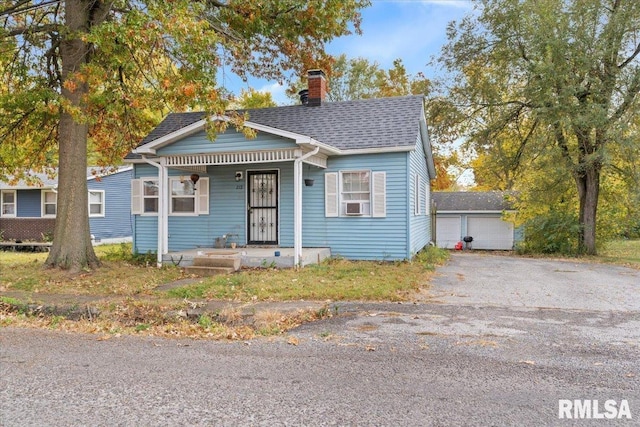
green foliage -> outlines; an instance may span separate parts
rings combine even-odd
[[[138,323],[140,324],[136,324],[135,328],[134,328],[136,332],[142,332],[148,330],[151,326],[150,324],[146,323]]]
[[[337,57],[328,74],[328,88],[327,99],[332,102],[397,96],[416,95],[426,95],[430,93],[431,83],[423,74],[409,75],[401,59],[394,60],[393,67],[387,70],[381,68],[377,62],[371,62],[363,57],[348,59],[345,53]],[[299,90],[307,87],[306,79],[299,79],[287,92],[292,100],[297,101]]]
[[[273,107],[277,106],[270,92],[260,92],[253,89],[242,90],[240,95],[236,101],[230,107],[234,109],[253,109]]]
[[[525,224],[525,240],[519,245],[517,249],[519,253],[542,253],[547,254],[552,253],[568,255],[577,254],[578,248],[576,237],[580,230],[580,225],[577,217],[574,213],[558,210],[550,210],[550,211],[529,220]]]
[[[552,165],[554,177],[564,176],[571,181],[582,230],[574,235],[580,250],[595,254],[597,228],[612,221],[598,221],[600,186],[615,169],[619,170],[618,179],[628,190],[623,198],[637,194],[637,166],[638,116],[640,105],[640,65],[636,40],[640,37],[640,3],[631,1],[591,0],[568,2],[556,0],[478,0],[478,12],[449,27],[448,33],[449,43],[444,47],[440,62],[449,70],[449,104],[458,107],[449,112],[451,126],[459,137],[465,138],[467,152],[477,157],[473,165],[481,186],[487,189],[514,189],[525,191],[534,181],[528,175],[539,172],[541,164]],[[607,192],[614,187],[603,187]]]
[[[206,314],[201,314],[198,319],[198,324],[203,328],[207,329],[212,327],[214,323],[210,316]]]
[[[155,253],[150,251],[143,254],[136,252],[132,252],[132,243],[121,243],[117,245],[110,245],[101,251],[104,253],[101,256],[102,259],[110,261],[121,261],[136,265],[144,266],[153,265],[157,262],[157,257]]]
[[[444,249],[433,246],[427,246],[417,253],[413,261],[424,265],[426,269],[433,270],[437,266],[444,264],[448,260],[450,255],[448,251]]]

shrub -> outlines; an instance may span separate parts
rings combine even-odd
[[[107,248],[102,256],[103,259],[111,261],[122,261],[137,265],[148,265],[155,264],[157,260],[156,253],[149,251],[144,254],[133,252],[131,243],[122,243],[108,248]]]
[[[528,220],[524,225],[525,231],[525,239],[517,248],[519,253],[542,253],[575,254],[578,250],[578,238],[580,227],[577,216],[573,213],[554,210],[550,211]]]

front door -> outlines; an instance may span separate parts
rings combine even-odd
[[[248,233],[248,244],[261,244],[278,245],[278,172],[271,170],[269,171],[262,171],[248,172]]]

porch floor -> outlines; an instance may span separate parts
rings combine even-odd
[[[195,257],[209,255],[230,255],[241,254],[241,267],[267,267],[290,268],[294,268],[294,248],[276,247],[252,247],[230,248],[211,248],[201,247],[194,249],[171,252],[163,255],[163,263],[169,265],[176,265],[182,267],[191,266]],[[303,267],[307,265],[320,263],[323,260],[331,256],[330,248],[302,248],[301,264]],[[277,252],[280,256],[275,256]]]

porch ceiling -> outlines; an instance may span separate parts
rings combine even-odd
[[[293,161],[300,157],[304,154],[303,150],[296,148],[290,148],[286,149],[281,149],[214,153],[186,154],[166,156],[166,167],[187,169],[188,168],[205,167],[211,165],[229,165],[278,162],[287,161]],[[327,168],[327,157],[322,154],[316,154],[304,160],[304,162],[321,168]]]

